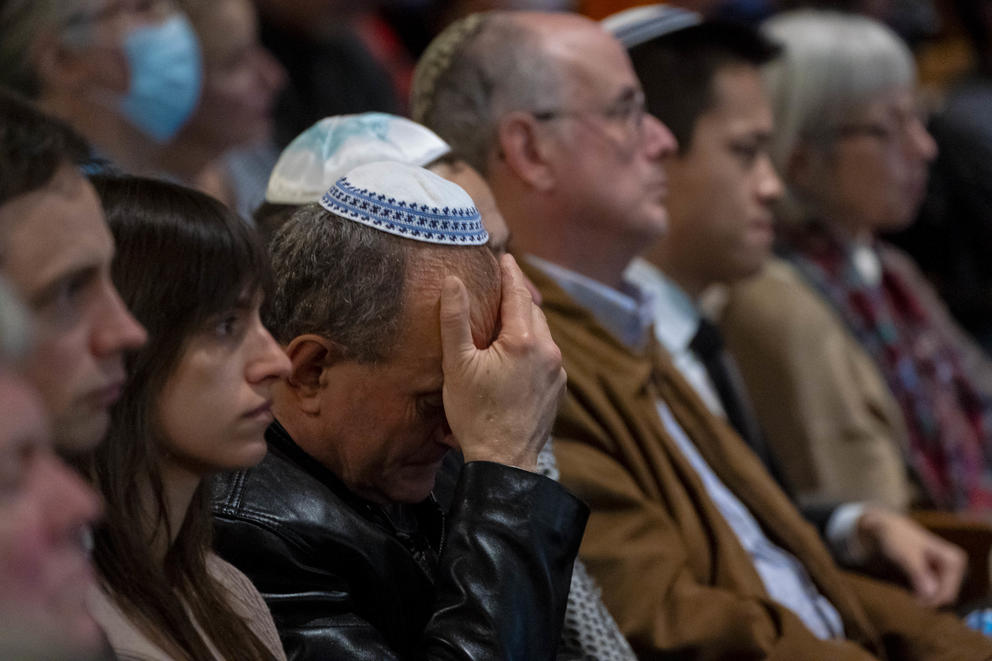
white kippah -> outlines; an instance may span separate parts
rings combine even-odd
[[[601,21],[602,27],[612,34],[628,49],[664,35],[702,23],[702,17],[695,12],[663,4],[656,4],[630,8],[608,16]]]
[[[369,112],[364,114],[332,116],[322,119],[295,138],[282,152],[270,176],[265,196],[266,201],[277,204],[304,204],[317,201],[330,186],[347,172],[364,163],[389,160],[423,166],[451,152],[450,146],[430,130],[405,118],[378,112]]]
[[[423,168],[396,162],[375,162],[356,167],[335,183],[320,199],[320,205],[332,213],[398,236],[429,243],[452,245],[485,245],[489,237],[482,223],[481,217],[471,198],[462,188]]]

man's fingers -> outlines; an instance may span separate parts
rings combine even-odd
[[[957,599],[967,566],[967,557],[961,549],[954,547],[939,549],[932,562],[940,582],[934,605],[941,606],[952,603]]]
[[[538,305],[535,304],[531,306],[532,322],[531,326],[534,336],[542,342],[554,342],[544,313]]]
[[[519,336],[529,334],[531,329],[533,298],[525,284],[526,279],[512,255],[506,254],[501,257],[500,263],[502,282],[502,297],[500,314],[502,333]]]
[[[932,605],[938,596],[940,586],[937,576],[923,559],[914,556],[905,558],[903,569],[906,573],[914,593],[924,604]]]
[[[440,325],[442,348],[443,366],[447,368],[451,367],[453,361],[466,352],[471,352],[475,350],[471,329],[468,295],[465,286],[459,278],[450,275],[445,278],[442,288],[440,302]]]

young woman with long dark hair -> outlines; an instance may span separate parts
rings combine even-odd
[[[127,383],[113,411],[108,437],[90,459],[86,470],[107,504],[104,521],[94,531],[94,558],[103,590],[91,606],[121,658],[248,661],[285,658],[269,613],[257,591],[242,574],[210,552],[212,521],[208,508],[210,474],[252,466],[265,455],[264,431],[270,420],[270,386],[288,372],[288,359],[259,321],[259,309],[268,280],[267,259],[251,228],[212,197],[171,183],[133,177],[94,178],[118,249],[111,274],[126,304],[148,331],[148,343],[127,358]]]

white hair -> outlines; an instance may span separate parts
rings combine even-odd
[[[789,159],[801,143],[828,145],[838,126],[881,93],[915,84],[915,64],[909,49],[895,33],[882,24],[864,16],[821,10],[805,9],[782,13],[768,20],[762,27],[764,34],[783,47],[782,55],[764,68],[764,76],[773,105],[776,127],[772,148],[773,159],[780,172],[787,176]]]

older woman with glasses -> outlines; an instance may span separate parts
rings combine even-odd
[[[778,255],[761,276],[733,290],[723,321],[729,345],[738,359],[769,440],[782,459],[788,477],[806,498],[874,499],[900,508],[914,503],[953,511],[992,512],[992,408],[980,384],[989,377],[989,366],[962,335],[916,269],[905,256],[876,238],[878,232],[906,226],[914,217],[926,191],[928,166],[937,150],[917,112],[914,96],[915,68],[909,49],[887,28],[865,17],[808,10],[782,14],[765,24],[766,33],[784,45],[784,56],[769,66],[766,76],[778,126],[773,141],[773,156],[789,191],[779,214]]]

